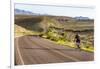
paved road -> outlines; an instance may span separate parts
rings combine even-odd
[[[66,46],[62,46],[58,45],[53,42],[49,40],[34,36],[22,36],[24,37],[19,37],[15,38],[15,65],[21,65],[36,64],[40,64],[53,63],[57,63],[68,62],[72,62],[85,61],[89,61],[94,60],[94,54],[92,53],[87,52],[83,51],[79,51],[78,49],[74,49]]]

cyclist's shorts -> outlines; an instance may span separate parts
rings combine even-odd
[[[76,42],[76,45],[79,46],[80,44],[80,42]]]

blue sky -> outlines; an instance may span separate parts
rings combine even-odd
[[[15,8],[18,9],[20,9],[30,11],[34,13],[47,14],[51,15],[49,14],[53,15],[62,16],[72,16],[70,17],[82,16],[92,18],[96,17],[95,16],[95,8],[94,7],[90,7],[86,8],[87,7],[82,8],[78,7],[69,7],[65,6],[67,7],[59,6],[50,6],[46,5],[48,6],[42,5],[35,5],[21,4],[15,4]]]

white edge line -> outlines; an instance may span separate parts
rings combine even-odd
[[[24,65],[24,62],[21,55],[18,45],[18,37],[16,43],[17,41],[17,47],[16,48],[18,52],[20,60],[21,60],[22,65]]]

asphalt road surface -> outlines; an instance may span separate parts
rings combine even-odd
[[[76,49],[65,46],[58,45],[51,41],[46,39],[40,38],[42,37],[30,36],[21,36],[23,37],[19,37],[15,38],[15,44],[14,42],[15,46],[15,65],[23,65],[36,64],[40,64],[55,63],[59,63],[68,62],[72,62],[87,61],[93,61],[94,59],[94,53],[87,52],[78,50],[79,49]]]

